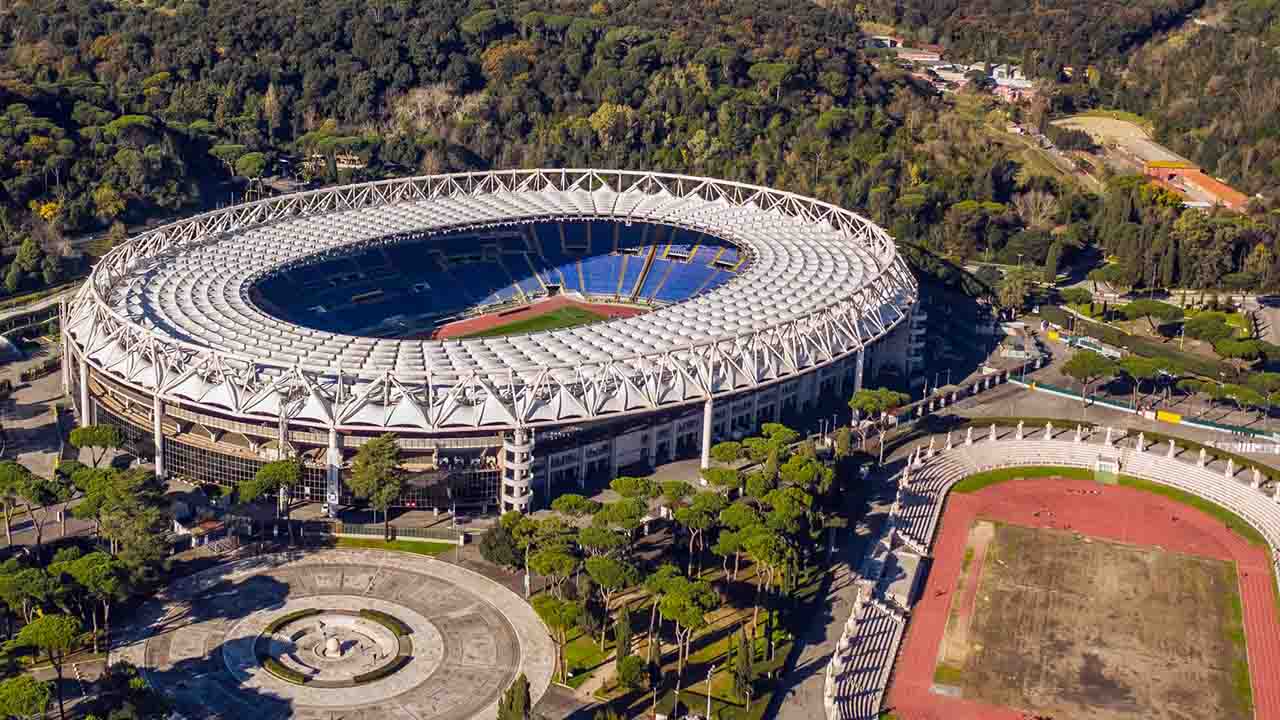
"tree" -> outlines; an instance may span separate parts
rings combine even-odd
[[[786,426],[779,423],[764,423],[761,428],[762,433],[767,440],[775,447],[782,448],[789,446],[799,440],[801,436],[798,432]]]
[[[1265,354],[1261,343],[1256,340],[1235,340],[1225,339],[1217,342],[1214,346],[1215,352],[1229,363],[1233,368],[1237,376],[1244,370],[1251,366]]]
[[[390,538],[388,509],[400,496],[403,486],[403,473],[400,467],[400,450],[395,434],[386,433],[361,445],[354,459],[348,483],[352,492],[357,498],[368,500],[374,509],[383,513],[384,527],[384,538]]]
[[[1033,279],[1028,271],[1022,268],[1015,268],[1005,273],[997,289],[997,298],[1001,306],[1009,310],[1017,312],[1023,309],[1033,286]]]
[[[39,681],[27,673],[5,679],[0,684],[0,716],[8,718],[43,718],[48,708],[52,695],[49,683]]]
[[[291,516],[293,491],[301,479],[302,465],[295,459],[282,459],[266,463],[260,467],[252,479],[239,483],[240,499],[245,502],[253,502],[260,497],[272,494],[276,499],[276,518],[285,515],[291,543],[293,538],[292,523],[287,519]]]
[[[662,499],[669,506],[675,506],[682,502],[695,493],[695,489],[689,483],[681,480],[672,480],[661,483]]]
[[[580,546],[589,557],[611,556],[628,544],[628,538],[611,528],[593,525],[581,529],[578,534],[578,542]]]
[[[32,473],[27,473],[25,480],[16,487],[16,501],[21,504],[31,523],[35,538],[36,552],[39,556],[42,547],[44,523],[51,505],[57,502],[59,494],[56,483]]]
[[[265,155],[260,152],[251,152],[243,155],[236,159],[234,165],[236,174],[248,178],[256,178],[261,177],[267,166],[267,160]]]
[[[642,657],[634,655],[627,655],[618,660],[616,670],[617,677],[619,685],[629,691],[633,691],[643,688],[646,680],[645,663]]]
[[[726,488],[740,488],[742,485],[742,477],[740,472],[731,468],[721,468],[713,467],[700,470],[700,475],[709,484],[717,487]]]
[[[708,583],[677,576],[668,582],[665,595],[660,600],[659,611],[664,619],[674,623],[677,643],[677,678],[676,697],[678,702],[683,676],[683,671],[693,635],[707,625],[705,615],[719,605],[719,597]]]
[[[520,564],[520,554],[516,543],[510,531],[500,523],[485,532],[480,541],[480,553],[484,559],[502,567],[518,568]]]
[[[553,510],[577,519],[592,514],[600,510],[600,503],[591,500],[579,494],[570,493],[559,496],[553,501],[551,506]]]
[[[1080,287],[1072,287],[1063,289],[1058,293],[1063,302],[1073,305],[1082,306],[1087,305],[1092,306],[1093,302],[1093,295],[1087,289]]]
[[[607,620],[611,607],[611,602],[616,593],[639,582],[639,573],[635,567],[629,564],[608,556],[589,557],[585,562],[587,573],[596,584],[599,595],[604,607],[605,616]],[[604,629],[602,627],[600,645],[604,646]]]
[[[1087,400],[1090,387],[1096,380],[1113,376],[1118,366],[1113,361],[1093,351],[1087,350],[1077,350],[1062,367],[1063,373],[1076,380],[1082,384],[1082,393]]]
[[[727,505],[725,498],[717,493],[703,493],[695,496],[689,505],[677,509],[674,514],[675,521],[685,527],[689,534],[689,574],[696,575],[692,570],[696,557],[695,553],[701,551],[704,533],[715,526],[720,513]]]
[[[103,622],[103,634],[110,649],[110,630],[111,608],[115,603],[125,600],[129,595],[129,582],[127,570],[123,562],[103,552],[94,552],[83,556],[72,562],[69,567],[69,573],[75,580],[101,607]],[[93,647],[96,654],[98,646],[98,632],[97,613],[91,609],[90,614],[93,627]]]
[[[1186,321],[1183,326],[1183,331],[1186,336],[1205,341],[1215,344],[1232,337],[1233,331],[1226,321],[1226,316],[1218,312],[1200,312]]]
[[[1160,375],[1161,367],[1158,361],[1131,354],[1121,360],[1118,369],[1131,379],[1133,386],[1133,406],[1137,408],[1137,396],[1141,389],[1141,383],[1156,380]]]
[[[14,642],[18,646],[31,647],[43,652],[55,671],[57,678],[56,687],[60,720],[66,719],[63,694],[63,661],[67,653],[78,647],[81,633],[80,621],[70,615],[50,614],[34,619],[20,630]]]
[[[562,585],[574,572],[578,565],[578,560],[572,554],[565,550],[557,548],[548,548],[533,553],[529,559],[529,567],[533,572],[548,578],[551,582],[554,595],[560,598]]]
[[[852,455],[852,451],[851,438],[852,432],[851,428],[842,425],[836,431],[834,435],[834,451],[835,457],[839,460],[844,460]]]
[[[1133,301],[1122,307],[1121,311],[1127,319],[1134,320],[1142,318],[1146,319],[1153,333],[1158,331],[1157,319],[1160,325],[1168,325],[1182,320],[1184,313],[1182,307],[1147,298]]]
[[[92,465],[97,468],[108,450],[119,450],[125,441],[119,428],[111,425],[89,425],[72,429],[69,435],[69,442],[78,449],[90,449]]]
[[[545,594],[534,597],[533,604],[534,610],[547,627],[557,649],[557,671],[561,682],[567,681],[567,669],[564,658],[564,647],[568,639],[568,633],[576,627],[583,608],[581,604]]]
[[[12,545],[12,513],[21,496],[22,491],[30,481],[30,473],[25,466],[11,460],[0,461],[0,509],[3,513],[5,525],[6,545]]]
[[[530,720],[532,713],[531,705],[530,684],[522,671],[504,693],[498,708],[498,720]]]
[[[725,463],[733,463],[742,457],[743,451],[741,443],[730,441],[718,443],[712,446],[710,450],[711,457],[718,462]]]
[[[751,646],[744,629],[740,629],[737,635],[737,644],[733,660],[733,670],[732,674],[734,694],[746,703],[746,708],[749,713],[753,691],[753,655]]]
[[[891,412],[910,401],[910,396],[882,387],[877,389],[865,389],[857,391],[849,401],[849,407],[859,414],[857,427],[861,440],[861,447],[865,450],[865,442],[870,432],[874,429],[880,432],[879,462],[883,464],[884,438],[889,422]]]
[[[624,603],[620,608],[614,624],[615,656],[615,669],[620,670],[625,658],[633,656],[632,639],[633,634],[631,613],[628,605]]]
[[[743,548],[752,559],[763,568],[764,583],[757,582],[752,621],[753,633],[758,621],[759,601],[761,593],[771,587],[782,569],[789,564],[794,555],[794,550],[778,531],[765,525],[756,525],[748,532],[744,532]]]
[[[610,482],[610,488],[625,498],[653,499],[660,495],[661,491],[652,480],[648,478],[621,476]]]
[[[668,588],[676,579],[681,577],[679,569],[673,565],[666,563],[659,567],[657,571],[647,576],[642,583],[654,600],[650,607],[650,616],[646,638],[647,662],[651,663],[655,661],[655,654],[654,629],[660,603]]]

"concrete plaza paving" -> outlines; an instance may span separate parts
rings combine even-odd
[[[128,661],[142,668],[151,683],[171,698],[182,715],[192,718],[343,718],[347,720],[476,720],[495,717],[498,699],[519,671],[528,677],[535,702],[550,685],[555,649],[537,615],[520,597],[492,581],[466,569],[424,556],[375,550],[322,550],[262,556],[218,566],[178,581],[141,610],[112,653],[112,661]],[[381,680],[352,688],[311,688],[282,681],[256,667],[252,647],[259,631],[272,619],[293,610],[309,607],[355,610],[365,607],[391,613],[413,627],[414,659],[405,668]]]

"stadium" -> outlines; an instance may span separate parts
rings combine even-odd
[[[336,504],[351,500],[342,478],[361,443],[394,432],[408,477],[401,507],[527,511],[558,488],[678,459],[707,458],[710,445],[855,391],[866,373],[911,372],[920,340],[911,320],[918,296],[916,283],[890,237],[870,221],[830,204],[768,188],[698,177],[610,170],[518,170],[419,177],[331,188],[238,205],[149,230],[110,251],[63,309],[64,382],[82,421],[121,427],[130,453],[153,460],[158,474],[227,486],[248,478],[265,462],[294,455],[303,461],[303,500]]]

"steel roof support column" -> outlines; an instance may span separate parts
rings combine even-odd
[[[854,388],[855,393],[863,389],[864,371],[864,356],[866,351],[865,346],[858,350],[856,356]]]
[[[714,408],[714,402],[713,397],[708,396],[704,404],[702,436],[701,461],[701,468],[706,469],[710,467],[710,454]]]
[[[162,430],[163,404],[159,394],[153,394],[152,417],[155,452],[154,470],[155,476],[159,479],[165,479],[165,470],[163,457],[164,451],[164,438]]]
[[[79,391],[80,401],[79,405],[80,417],[80,425],[87,425],[92,423],[92,415],[90,407],[89,381],[88,376],[89,368],[86,355],[87,351],[83,348],[79,348]]]
[[[62,346],[61,378],[63,393],[68,395],[72,392],[71,385],[72,381],[71,374],[71,351],[72,343],[68,329],[67,316],[67,305],[65,297],[59,303],[59,324]]]
[[[328,439],[326,490],[326,496],[325,511],[331,517],[336,517],[340,501],[341,479],[340,467],[342,458],[341,451],[341,439],[335,428],[330,428]]]

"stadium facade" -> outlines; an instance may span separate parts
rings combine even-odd
[[[792,193],[705,178],[642,172],[590,170],[520,170],[421,177],[332,188],[239,205],[150,230],[112,250],[63,309],[64,383],[83,422],[118,425],[132,454],[154,460],[157,473],[228,486],[249,477],[265,462],[294,455],[303,461],[302,499],[336,504],[351,500],[343,478],[359,445],[383,433],[396,434],[409,480],[399,504],[410,507],[528,510],[552,489],[640,466],[700,456],[705,467],[710,445],[853,392],[867,375],[888,365],[909,372],[920,341],[911,319],[918,297],[916,284],[887,233],[854,213]],[[616,308],[624,317],[531,332],[437,340],[450,325],[535,311],[544,302]]]

